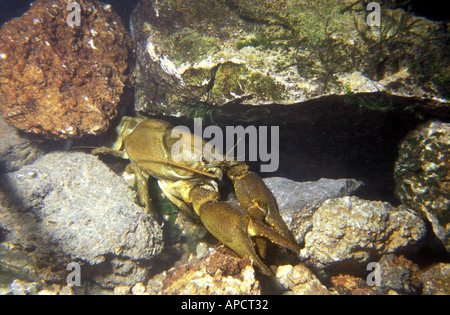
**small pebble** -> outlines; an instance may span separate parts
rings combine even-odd
[[[135,295],[144,295],[146,290],[146,289],[143,283],[139,282],[132,288],[132,294]]]
[[[17,279],[13,281],[10,286],[11,292],[14,295],[27,295],[27,289],[23,281]]]
[[[122,285],[121,285],[114,288],[114,295],[128,295],[130,292],[130,286]]]

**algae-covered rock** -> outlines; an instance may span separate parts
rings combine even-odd
[[[397,184],[396,192],[403,203],[418,211],[431,222],[434,231],[436,235],[444,244],[449,252],[450,250],[450,130],[450,124],[438,121],[430,121],[418,127],[407,135],[399,147],[399,157],[396,163],[394,176]]]
[[[137,46],[137,73],[136,110],[151,113],[160,113],[178,116],[191,114],[200,106],[220,106],[233,103],[256,105],[269,104],[293,104],[323,95],[382,91],[405,96],[433,97],[448,95],[448,56],[445,52],[446,35],[440,31],[438,24],[386,6],[382,8],[383,23],[379,26],[368,26],[367,21],[367,3],[363,1],[247,0],[207,0],[167,1],[141,0],[131,19],[132,33]]]

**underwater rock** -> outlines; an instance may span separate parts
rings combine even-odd
[[[364,279],[350,275],[345,274],[345,275],[340,274],[340,275],[330,277],[330,281],[336,291],[341,295],[380,295],[382,294],[374,290],[369,287]]]
[[[423,283],[423,290],[422,295],[450,295],[450,264],[446,263],[439,263],[429,269],[425,272],[421,274],[421,279]]]
[[[39,278],[37,266],[38,262],[36,258],[23,251],[17,247],[11,246],[6,242],[2,242],[0,245],[0,295],[10,292],[12,281],[19,280],[30,282],[38,282]]]
[[[43,154],[44,150],[38,147],[38,145],[27,139],[15,128],[7,125],[3,117],[0,116],[0,174],[3,173],[12,172],[17,170],[24,165],[32,163]]]
[[[275,177],[265,178],[264,181],[267,186],[272,192],[277,202],[281,216],[299,243],[303,243],[306,233],[312,229],[312,218],[314,213],[323,202],[328,199],[337,198],[351,195],[355,191],[364,183],[353,179],[322,179],[312,182],[297,182],[285,178]]]
[[[76,1],[81,7],[80,26],[69,26],[67,21],[75,11],[67,9],[72,0],[37,0],[32,3],[30,10],[23,15],[4,24],[0,31],[0,110],[9,124],[29,133],[40,134],[53,139],[78,138],[87,135],[98,135],[107,130],[111,120],[118,114],[119,102],[127,81],[128,61],[131,42],[118,15],[112,11],[112,7],[95,1],[87,0]]]
[[[279,266],[276,272],[276,277],[280,284],[287,290],[284,294],[287,295],[329,295],[330,293],[328,290],[307,267],[303,264],[299,264],[295,266],[289,265]]]
[[[143,283],[140,282],[133,286],[133,288],[131,290],[132,294],[135,295],[145,295],[146,293],[146,289]]]
[[[381,255],[386,253],[413,251],[416,244],[426,235],[426,225],[418,214],[402,205],[396,208],[386,202],[362,200],[356,197],[344,197],[325,201],[313,215],[313,226],[311,231],[305,235],[305,248],[301,250],[300,256],[309,264],[319,269],[330,267],[349,267],[366,264]]]
[[[232,295],[256,295],[261,294],[260,282],[255,279],[255,271],[249,258],[242,259],[235,256],[230,256],[230,251],[223,247],[209,251],[209,254],[200,260],[196,259],[191,259],[189,263],[178,268],[173,268],[158,275],[151,279],[147,285],[147,291],[153,294],[172,295],[221,295],[225,294]]]
[[[162,251],[162,231],[159,225],[139,207],[135,204],[133,192],[124,180],[115,174],[94,156],[78,152],[56,152],[45,155],[31,165],[25,166],[18,171],[2,175],[0,182],[0,229],[5,232],[7,241],[18,246],[34,256],[50,270],[45,274],[41,270],[41,275],[45,278],[65,279],[67,275],[66,266],[71,261],[80,262],[83,276],[94,278],[103,285],[118,284],[134,284],[145,279],[151,266],[150,260]]]
[[[422,283],[418,275],[419,267],[418,265],[407,259],[403,256],[398,256],[391,254],[383,256],[378,263],[380,268],[380,279],[381,277],[380,285],[376,289],[382,292],[387,293],[392,290],[399,294],[416,294],[420,293]]]
[[[11,289],[11,294],[14,295],[27,295],[27,289],[25,285],[22,281],[18,280],[14,280],[10,287]]]
[[[381,27],[370,27],[366,21],[367,14],[364,2],[329,0],[314,1],[296,0],[271,1],[259,0],[206,0],[170,1],[141,0],[132,15],[131,22],[132,35],[137,47],[136,110],[141,111],[176,116],[207,115],[218,107],[228,104],[258,105],[269,104],[294,104],[325,95],[336,94],[370,93],[383,91],[397,95],[432,98],[448,94],[448,74],[448,55],[440,53],[446,45],[446,34],[436,23],[399,10],[383,7],[383,23]],[[437,61],[432,64],[428,59]]]
[[[438,121],[430,121],[418,127],[409,133],[402,142],[399,147],[399,156],[395,166],[396,193],[403,203],[418,211],[431,222],[435,234],[443,243],[449,253],[450,251],[450,124]]]

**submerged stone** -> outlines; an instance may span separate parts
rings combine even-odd
[[[340,268],[359,265],[364,267],[375,258],[388,253],[414,251],[418,242],[424,238],[426,231],[426,225],[418,214],[404,206],[394,207],[386,202],[362,200],[356,197],[344,197],[326,200],[314,214],[312,219],[313,223],[312,230],[305,235],[305,248],[301,250],[301,258],[307,259],[307,263],[319,269],[330,267]]]
[[[361,2],[347,1],[315,1],[293,0],[271,1],[204,0],[172,1],[141,0],[131,19],[132,31],[137,47],[137,71],[136,110],[150,113],[161,113],[174,116],[189,115],[204,103],[212,107],[238,103],[250,105],[279,104],[292,104],[329,94],[349,94],[385,91],[396,95],[438,98],[448,96],[448,55],[439,53],[445,45],[445,34],[440,31],[438,24],[399,10],[383,7],[383,24],[377,28],[366,24],[367,9]],[[437,60],[433,64],[427,60]]]
[[[423,295],[450,295],[450,264],[446,263],[440,263],[430,268],[421,274],[421,279],[423,282]]]
[[[0,230],[5,232],[5,240],[24,250],[31,256],[35,257],[40,267],[40,275],[44,280],[65,281],[70,272],[66,268],[69,262],[81,263],[81,277],[93,279],[105,286],[113,284],[133,284],[145,279],[151,267],[150,260],[162,251],[162,228],[134,202],[134,192],[128,187],[127,183],[94,156],[78,152],[56,152],[47,154],[32,164],[23,167],[18,171],[1,175],[0,184]]]
[[[399,156],[395,166],[396,192],[403,203],[416,210],[422,214],[432,224],[434,233],[443,243],[449,253],[450,251],[450,131],[450,124],[438,121],[430,121],[418,127],[409,133],[402,142],[399,147]]]
[[[233,255],[229,255],[230,251],[223,247],[216,249],[210,250],[208,254],[200,260],[192,259],[186,264],[178,268],[172,268],[156,276],[147,283],[147,291],[157,294],[168,295],[222,295],[226,294],[231,295],[256,295],[261,294],[261,287],[259,282],[255,277],[255,270],[252,266],[252,262],[250,258],[241,259]]]
[[[329,199],[342,197],[352,195],[363,183],[353,179],[322,179],[312,182],[297,182],[284,178],[274,177],[270,177],[263,180],[273,194],[276,199],[280,213],[282,217],[293,234],[298,243],[304,243],[304,239],[307,232],[311,231],[313,224],[313,216],[322,203]]]
[[[54,139],[77,138],[88,135],[97,135],[106,131],[112,119],[117,116],[119,106],[128,78],[128,60],[131,41],[118,15],[112,11],[112,7],[90,0],[80,0],[75,2],[80,6],[79,26],[69,24],[72,15],[76,13],[68,5],[75,1],[67,0],[37,0],[32,3],[30,10],[21,16],[4,24],[0,31],[0,111],[4,116],[8,123],[28,133],[39,134]]]

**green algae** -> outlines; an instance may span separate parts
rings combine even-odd
[[[168,49],[170,59],[178,66],[184,63],[195,63],[206,58],[217,50],[219,46],[219,42],[217,38],[199,33],[196,29],[182,29],[181,31],[173,33],[173,34],[167,37],[167,41],[163,43]]]
[[[250,69],[246,65],[227,62],[218,67],[214,80],[214,85],[209,93],[210,99],[213,103],[218,99],[225,97],[232,100],[236,95],[243,96],[254,94],[263,100],[276,102],[282,98],[284,91],[283,86],[274,81],[274,79],[269,76]]]
[[[450,177],[448,162],[450,151],[450,129],[448,124],[437,121],[432,121],[423,125],[409,134],[399,147],[399,158],[395,166],[394,177],[396,181],[396,193],[403,203],[422,213],[427,217],[429,213],[435,216],[439,224],[444,230],[446,235],[439,236],[449,251],[450,247],[450,236],[448,228],[450,224],[450,191],[448,181]]]
[[[211,116],[207,109],[197,108],[196,104],[204,103],[210,106],[220,106],[232,102],[256,105],[272,103],[290,104],[321,95],[346,93],[348,89],[344,84],[352,84],[351,80],[363,77],[371,81],[367,91],[372,92],[378,81],[387,80],[379,84],[388,91],[397,91],[403,86],[423,95],[422,91],[437,91],[447,98],[450,79],[447,54],[443,48],[449,39],[439,32],[437,24],[390,6],[392,1],[387,1],[382,7],[383,19],[380,27],[367,26],[367,1],[318,0],[313,2],[304,0],[203,0],[182,2],[171,0],[157,3],[159,17],[157,21],[150,21],[151,27],[146,27],[148,38],[155,48],[155,53],[148,58],[143,50],[143,68],[150,69],[152,73],[144,75],[145,87],[137,91],[137,109],[156,113],[156,107],[172,115]],[[367,98],[357,99],[347,92],[348,99],[362,108],[385,111],[387,109]],[[394,76],[407,68],[410,77],[401,82]],[[388,85],[391,80],[396,80],[397,87]]]

